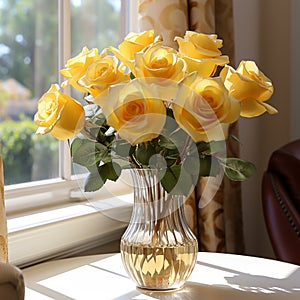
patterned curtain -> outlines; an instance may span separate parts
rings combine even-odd
[[[202,251],[243,253],[244,249],[241,201],[241,184],[217,177],[215,178],[203,178],[193,193],[187,200],[185,206],[186,215],[190,226],[198,238],[199,242],[199,249]],[[222,52],[230,57],[230,64],[235,68],[234,57],[233,14],[232,0],[139,0],[139,23],[140,31],[154,29],[155,33],[162,36],[165,44],[172,47],[177,48],[177,43],[173,41],[175,36],[183,36],[186,30],[191,30],[208,34],[215,33],[223,40],[223,45]],[[239,151],[237,142],[227,142],[227,156],[239,156]],[[230,134],[238,135],[238,125],[233,123],[230,127]]]
[[[0,262],[6,262],[8,261],[7,240],[7,232],[6,217],[4,203],[4,184],[3,167],[1,155],[0,156]]]

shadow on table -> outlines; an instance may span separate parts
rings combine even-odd
[[[300,274],[300,268],[295,269],[295,271],[291,272],[287,277],[283,278],[278,278],[251,274],[230,269],[207,263],[201,262],[197,262],[198,264],[216,269],[233,273],[236,275],[230,276],[226,276],[224,277],[230,287],[236,288],[242,291],[245,291],[257,293],[269,293],[269,294],[281,292],[285,294],[293,293],[297,292],[300,296],[300,280],[299,282]],[[276,273],[273,274],[276,276]]]
[[[174,292],[161,292],[141,291],[145,296],[145,298],[141,297],[133,298],[131,299],[144,299],[179,300],[194,300],[198,299],[205,300],[218,300],[222,299],[239,300],[277,299],[279,300],[286,299],[300,299],[300,284],[299,280],[300,276],[300,268],[291,273],[287,277],[280,279],[271,277],[249,274],[207,263],[197,262],[200,265],[233,273],[233,276],[226,276],[223,278],[227,281],[226,285],[215,284],[209,285],[188,281],[181,290]]]
[[[149,300],[153,299],[170,300],[247,300],[283,300],[300,300],[300,268],[290,269],[290,273],[286,273],[286,277],[281,279],[276,278],[276,274],[274,269],[274,278],[269,271],[271,277],[251,274],[213,264],[214,263],[197,262],[198,266],[220,271],[221,280],[212,278],[211,284],[188,281],[182,289],[174,292],[155,292],[142,290],[134,288],[134,284],[130,281],[124,272],[120,272],[121,267],[115,265],[115,261],[110,256],[107,260],[93,261],[85,261],[77,264],[65,262],[54,272],[50,270],[43,278],[37,278],[28,285],[27,292],[32,293],[25,299],[32,300],[45,300],[58,299],[67,300],[82,299],[87,300],[98,299],[97,294],[100,300]],[[72,298],[76,289],[80,291],[92,291],[93,297],[83,297]],[[37,271],[41,268],[47,268],[47,263],[36,267]],[[111,296],[103,297],[104,292]],[[205,279],[205,268],[203,268],[203,274]],[[73,277],[76,283],[74,287],[73,281]]]

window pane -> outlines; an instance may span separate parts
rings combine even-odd
[[[90,49],[98,47],[99,53],[105,48],[112,45],[116,47],[124,36],[125,22],[125,16],[120,12],[123,12],[122,5],[124,5],[125,1],[119,0],[71,0],[71,48],[72,56],[74,56],[81,52],[82,48],[85,46]],[[71,93],[72,97],[73,97],[84,104],[83,94],[72,88]],[[86,168],[74,164],[72,174],[78,174],[87,172]]]
[[[49,136],[34,136],[36,128],[32,121],[37,105],[37,101],[45,91],[49,89],[51,83],[57,82],[58,57],[57,59],[58,12],[57,1],[39,0],[0,0],[0,139],[2,143],[2,153],[5,176],[5,185],[37,180],[58,177],[58,142]]]
[[[71,47],[72,57],[80,53],[84,46],[88,47],[89,49],[98,48],[100,53],[105,48],[111,45],[113,46],[117,46],[124,34],[122,33],[120,28],[125,28],[121,24],[124,20],[121,16],[121,6],[124,1],[120,0],[71,0]],[[83,98],[83,94],[72,88],[71,96],[82,102]]]
[[[72,55],[75,55],[82,50],[83,46],[87,46],[89,49],[94,48],[98,48],[101,53],[101,50],[110,45],[117,46],[120,41],[122,35],[120,31],[122,19],[121,16],[121,2],[125,2],[120,0],[71,0],[71,31]]]

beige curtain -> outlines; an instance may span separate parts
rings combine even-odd
[[[2,158],[0,154],[0,262],[8,262],[7,238],[7,229],[6,218],[4,202],[4,180],[3,169]],[[0,146],[0,151],[1,149],[1,144]]]
[[[199,249],[202,251],[243,253],[244,249],[241,204],[241,195],[240,184],[224,179],[216,178],[202,179],[192,196],[187,199],[185,209],[190,226],[198,238],[199,242]],[[230,57],[230,64],[234,67],[233,9],[231,0],[139,0],[139,23],[140,31],[154,29],[155,33],[162,36],[165,44],[176,48],[177,44],[173,41],[175,36],[183,36],[186,30],[192,30],[208,34],[213,33],[217,33],[219,38],[223,39],[223,45],[222,52]],[[238,144],[232,141],[227,143],[227,156],[239,156],[239,151]],[[238,135],[238,128],[236,123],[230,126],[230,134]],[[203,188],[206,187],[205,194]]]

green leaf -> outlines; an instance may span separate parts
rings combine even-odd
[[[201,142],[196,143],[197,148],[199,153],[200,154],[204,152],[209,150],[210,148],[208,143],[206,142],[201,141]]]
[[[224,141],[211,141],[209,144],[210,149],[209,154],[211,154],[219,152],[223,152],[226,148],[226,142]]]
[[[180,165],[176,165],[171,167],[167,169],[164,175],[161,179],[161,183],[164,188],[168,193],[176,195],[183,195],[187,196],[190,192],[193,185],[193,183],[191,175]]]
[[[72,141],[70,149],[71,156],[73,156],[80,147],[84,142],[85,141],[79,138],[76,138]]]
[[[91,173],[96,172],[97,168],[98,170],[98,165],[96,162],[95,164],[88,166],[86,166],[87,170]]]
[[[130,75],[130,79],[132,80],[136,78],[134,74],[131,72]]]
[[[97,125],[108,126],[107,123],[106,116],[101,112],[103,111],[99,110],[99,113],[94,115],[93,117],[96,118],[96,122],[95,122]]]
[[[180,175],[180,172],[181,166],[179,165],[175,166],[173,166],[167,169],[164,175],[161,179],[161,183],[165,190],[169,193],[171,193],[175,186],[177,182]]]
[[[158,142],[160,147],[167,149],[174,150],[172,149],[177,149],[176,145],[169,139],[167,137],[160,135],[159,138]]]
[[[170,137],[170,138],[172,141],[176,146],[179,151],[185,144],[189,137],[186,132],[179,128],[173,132]]]
[[[194,187],[193,180],[193,178],[189,172],[183,167],[182,166],[179,179],[175,187],[172,192],[174,194],[179,194],[187,196],[190,194],[192,186],[193,187]]]
[[[154,155],[150,158],[149,163],[150,168],[161,170],[165,170],[167,164],[165,158],[159,154],[155,154],[157,155]]]
[[[134,147],[127,141],[123,139],[118,139],[120,140],[116,140],[113,145],[113,150],[115,151],[115,155],[125,158],[129,157],[134,151]]]
[[[105,132],[104,132],[101,130],[99,128],[95,135],[97,139],[98,142],[99,140],[99,142],[104,144],[106,141],[106,137]]]
[[[85,181],[84,187],[84,191],[87,192],[93,192],[98,190],[103,187],[104,183],[105,184],[106,181],[107,180],[102,178],[97,169],[97,171],[90,173],[87,177]]]
[[[110,162],[105,164],[104,164],[98,168],[99,172],[100,175],[103,180],[110,179],[108,180],[116,181],[119,177],[121,173],[122,169],[121,169],[120,165],[114,162]]]
[[[139,144],[135,151],[135,156],[138,161],[141,165],[147,166],[149,165],[149,161],[152,155],[153,156],[155,153],[155,147],[150,143],[141,143],[143,144]]]
[[[121,173],[122,169],[120,165],[114,162],[109,162],[104,164],[99,167],[94,171],[89,174],[85,181],[84,190],[87,192],[92,192],[98,190],[103,187],[103,186],[107,180],[109,180],[116,181],[119,177]]]
[[[241,181],[245,180],[251,176],[253,175],[256,170],[255,165],[250,162],[245,161],[241,159],[235,158],[226,158],[224,159],[220,159],[222,165],[224,169],[224,171],[228,178],[235,181]]]
[[[239,138],[236,136],[232,134],[231,133],[230,138],[231,138],[240,144],[242,144]]]
[[[115,140],[115,136],[114,134],[108,135],[105,134],[105,140],[104,144],[108,146],[109,147],[111,147],[112,142]]]
[[[108,156],[108,150],[106,146],[102,144],[93,142],[86,140],[77,148],[77,150],[73,154],[73,162],[86,167],[91,166],[96,163],[100,161]]]
[[[123,169],[127,169],[131,168],[131,165],[128,159],[125,159],[117,157],[118,158],[114,157],[113,157],[112,161],[115,163],[116,163],[120,166],[123,171]]]
[[[195,175],[199,174],[200,164],[197,157],[191,156],[189,156],[184,160],[183,165],[184,169],[188,171],[191,175]]]
[[[213,156],[208,155],[206,156],[200,156],[200,170],[199,177],[216,176],[220,171],[220,165],[219,160],[218,160]]]
[[[222,151],[224,151],[226,146],[226,142],[224,141],[212,141],[210,142],[198,142],[197,145],[196,143],[199,154],[203,154],[208,155]]]

